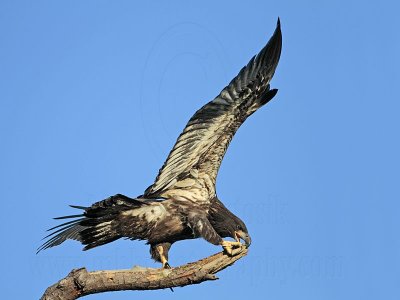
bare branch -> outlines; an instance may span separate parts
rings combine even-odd
[[[213,255],[204,259],[175,268],[169,269],[163,269],[145,268],[137,266],[131,269],[125,270],[109,270],[88,272],[85,268],[75,269],[70,272],[67,276],[51,286],[47,288],[41,300],[71,300],[91,294],[113,291],[130,290],[147,290],[162,289],[176,287],[180,287],[193,284],[198,284],[205,281],[219,279],[214,275],[220,271],[231,265],[248,253],[248,249],[244,247],[235,250],[233,257],[221,252]]]

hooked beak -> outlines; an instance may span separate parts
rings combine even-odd
[[[241,231],[235,231],[235,236],[237,241],[239,241],[239,239],[241,239],[245,242],[245,246],[248,248],[249,247],[251,243],[251,239],[249,235],[243,231],[239,230]]]

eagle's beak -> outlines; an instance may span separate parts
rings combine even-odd
[[[243,231],[241,230],[237,231],[235,231],[236,240],[239,241],[239,239],[241,239],[245,242],[245,246],[248,247],[249,247],[251,243],[251,239],[249,235]]]

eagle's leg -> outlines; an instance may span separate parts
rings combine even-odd
[[[157,250],[159,254],[163,269],[164,268],[170,269],[171,268],[164,253],[164,249],[162,245],[158,245],[157,248]]]
[[[226,253],[231,256],[233,256],[237,253],[234,253],[233,249],[240,248],[242,245],[237,236],[236,242],[228,241],[224,241],[218,234],[212,226],[208,219],[200,216],[193,216],[189,220],[190,227],[192,228],[196,236],[200,236],[209,242],[215,245],[221,245]]]
[[[152,258],[157,261],[162,263],[162,268],[167,268],[167,269],[171,268],[168,262],[168,252],[171,246],[171,243],[165,242],[167,243],[151,244],[150,251]]]

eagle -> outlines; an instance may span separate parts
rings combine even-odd
[[[270,82],[280,59],[282,40],[279,17],[276,28],[266,46],[244,66],[233,80],[221,91],[217,97],[202,107],[193,115],[180,135],[153,183],[139,197],[131,198],[121,194],[117,194],[95,203],[88,207],[71,205],[71,207],[83,211],[78,214],[60,217],[54,219],[73,219],[49,229],[50,234],[45,237],[46,241],[38,248],[38,252],[45,249],[59,245],[68,239],[79,241],[84,245],[83,251],[123,238],[134,240],[145,240],[150,246],[151,257],[162,264],[162,268],[170,268],[168,261],[168,253],[173,243],[187,239],[202,238],[212,244],[221,246],[227,255],[233,255],[233,249],[243,246],[250,246],[251,239],[245,224],[242,220],[227,209],[217,196],[215,184],[220,165],[230,142],[238,129],[250,115],[267,103],[276,95],[277,89],[270,89]],[[234,240],[223,240],[228,237]]]

